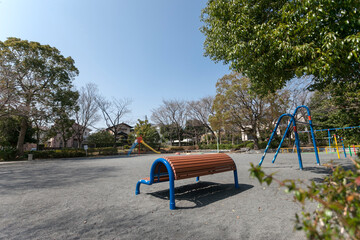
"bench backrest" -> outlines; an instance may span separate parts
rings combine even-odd
[[[232,158],[225,154],[204,154],[200,155],[173,156],[163,157],[163,159],[167,160],[171,166],[174,174],[174,179],[177,180],[201,176],[223,172],[228,171],[236,170],[236,166]],[[155,170],[154,174],[160,173],[161,175],[167,173],[167,169],[163,164],[159,164]]]

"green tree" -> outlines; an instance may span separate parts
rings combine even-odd
[[[47,106],[51,109],[54,104],[56,93],[61,90],[69,90],[72,86],[72,80],[79,73],[74,64],[74,60],[70,57],[66,57],[62,56],[59,50],[48,45],[42,45],[36,42],[31,42],[17,38],[9,38],[5,41],[0,43],[0,76],[6,76],[8,79],[7,90],[15,96],[10,98],[12,108],[11,114],[21,117],[21,122],[17,146],[18,154],[22,156],[23,150],[23,146],[27,129],[29,125],[28,122],[32,120],[32,117],[40,112],[38,108],[45,109],[42,107]]]
[[[7,146],[15,148],[18,140],[18,137],[20,129],[21,119],[15,116],[3,118],[0,118],[0,146]],[[35,139],[32,137],[35,131],[31,126],[28,126],[25,135],[25,141],[28,142],[35,142]]]
[[[135,126],[134,129],[134,133],[139,137],[141,136],[145,142],[146,143],[152,147],[155,148],[159,146],[160,136],[155,127],[150,124],[146,118],[143,122],[143,120],[138,119],[138,121]]]
[[[113,146],[113,136],[110,132],[106,131],[98,131],[98,132],[91,134],[87,139],[88,143],[91,144],[95,145],[97,147],[109,147]]]
[[[264,0],[209,0],[207,6],[203,9],[201,18],[204,24],[201,30],[207,38],[204,43],[205,55],[216,61],[222,61],[230,64],[232,69],[245,75],[251,79],[254,88],[265,94],[270,90],[274,91],[284,86],[287,81],[297,76],[309,75],[313,77],[312,88],[319,89],[334,82],[358,82],[360,67],[359,53],[360,31],[359,11],[360,7],[360,1],[356,0],[341,1],[323,0],[316,1]]]
[[[170,141],[171,144],[173,144],[174,140],[176,140],[178,137],[177,129],[179,129],[180,128],[174,125],[176,124],[161,124],[160,122],[160,132],[164,140]],[[183,130],[181,130],[180,134],[182,137],[183,133]]]
[[[283,112],[279,113],[278,110],[283,108],[287,109],[287,101],[286,97],[281,97],[279,93],[272,94],[265,97],[261,97],[251,90],[251,83],[249,79],[238,73],[233,73],[220,78],[216,84],[217,90],[217,94],[214,103],[214,108],[216,113],[215,118],[210,120],[214,123],[218,125],[213,128],[218,129],[227,125],[235,125],[240,129],[250,135],[254,142],[254,149],[258,149],[259,136],[262,131],[273,127],[272,124],[274,120]],[[282,108],[277,107],[282,105]]]
[[[54,103],[52,107],[52,111],[53,115],[52,119],[54,123],[52,127],[49,132],[49,136],[53,137],[60,133],[63,143],[63,147],[67,147],[67,142],[71,137],[75,135],[74,126],[75,120],[70,118],[73,116],[77,109],[76,103],[79,96],[79,92],[68,90],[63,90],[61,89],[54,94]]]
[[[348,84],[337,84],[326,88],[321,92],[316,92],[310,100],[309,108],[311,108],[313,120],[318,129],[334,128],[338,128],[355,126],[359,126],[360,118],[360,90],[353,86],[353,82]],[[356,128],[336,132],[344,137],[347,142],[352,144],[360,142],[360,129]],[[326,137],[328,133],[323,133],[324,137]]]

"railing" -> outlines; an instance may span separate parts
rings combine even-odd
[[[360,145],[350,145],[346,147],[338,146],[335,145],[330,147],[328,146],[321,146],[317,147],[317,149],[318,153],[333,154],[338,154],[338,158],[340,158],[339,154],[342,153],[343,153],[346,158],[348,153],[351,156],[356,155],[360,150]],[[297,148],[281,148],[280,151],[280,153],[297,153]],[[314,149],[314,147],[300,147],[302,153],[311,152],[311,153],[315,152]]]

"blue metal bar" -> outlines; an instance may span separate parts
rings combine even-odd
[[[300,143],[297,130],[296,123],[294,117],[293,118],[294,122],[293,124],[295,136],[295,142],[297,149],[298,158],[300,170],[303,170],[302,160],[301,156],[301,152]]]
[[[285,131],[280,143],[276,152],[272,161],[272,163],[275,163],[275,161],[280,150],[283,142],[286,137],[287,134],[292,123],[292,119],[291,119]]]
[[[158,173],[157,178],[158,176],[158,182],[160,182],[160,178],[161,170],[160,165],[158,168]]]
[[[134,142],[127,155],[128,157],[130,155],[133,150],[137,145],[139,143],[135,142]]]
[[[274,130],[273,131],[271,136],[266,147],[264,151],[264,153],[259,163],[259,166],[261,166],[265,157],[271,142],[276,132],[279,122],[280,121],[278,121]]]
[[[198,182],[200,179],[198,175],[196,178],[196,182]]]
[[[278,127],[282,118],[286,116],[290,117],[292,119],[290,120],[295,122],[293,115],[286,113],[284,114],[282,114],[279,118],[274,129],[267,145],[263,155],[259,163],[259,166],[263,165],[262,164],[268,149],[276,133]]]
[[[329,148],[331,148],[331,140],[330,129],[328,129],[328,134],[329,144]]]
[[[171,166],[167,160],[162,158],[157,158],[152,165],[150,172],[150,181],[143,180],[143,179],[138,181],[135,192],[136,195],[140,194],[140,186],[141,184],[152,185],[154,182],[154,178],[156,166],[160,163],[164,164],[167,169],[169,176],[169,186],[170,206],[170,210],[174,210],[176,208],[175,203],[175,199],[174,180],[174,174],[172,169]]]
[[[238,179],[237,170],[232,171],[234,172],[234,176],[235,188],[239,188],[238,181]]]
[[[317,164],[320,165],[319,155],[318,154],[316,142],[315,137],[312,121],[311,117],[311,113],[308,107],[304,105],[301,105],[296,108],[293,114],[294,118],[295,117],[298,110],[298,109],[303,108],[305,108],[307,112],[308,116],[309,123],[310,127],[310,130],[313,142],[313,145],[315,153]],[[295,127],[295,124],[294,125]]]
[[[356,128],[360,128],[360,126],[355,126],[351,127],[347,127],[339,128],[333,128],[325,129],[313,130],[316,132],[317,131],[321,131],[336,130],[351,129]],[[310,132],[308,131],[298,131],[301,132]]]

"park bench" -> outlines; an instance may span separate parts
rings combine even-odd
[[[216,154],[191,155],[181,156],[169,156],[156,159],[151,166],[150,177],[141,179],[137,182],[135,194],[138,195],[140,192],[140,185],[143,184],[150,185],[157,183],[169,181],[170,208],[171,210],[175,209],[175,203],[174,180],[178,180],[195,177],[198,182],[200,176],[201,176],[219,173],[229,171],[233,171],[234,175],[235,187],[238,188],[238,182],[236,166],[232,158],[225,154]]]

